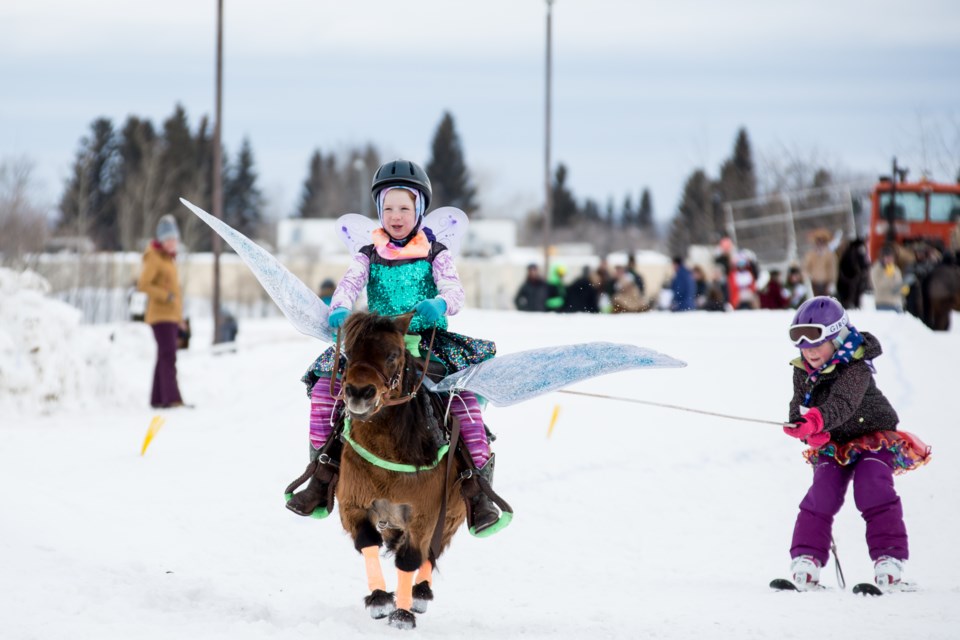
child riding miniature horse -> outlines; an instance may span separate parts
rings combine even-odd
[[[333,331],[339,329],[365,287],[370,312],[388,316],[414,312],[408,331],[408,344],[412,351],[427,353],[433,339],[432,355],[443,364],[448,374],[495,356],[495,343],[447,331],[447,316],[454,315],[463,307],[464,293],[450,250],[422,223],[432,195],[430,179],[419,165],[410,161],[398,160],[382,165],[375,174],[371,191],[381,226],[373,231],[371,243],[360,247],[332,296],[328,324]],[[288,499],[287,508],[300,515],[326,515],[332,507],[341,445],[334,431],[337,424],[342,362],[335,362],[335,347],[330,347],[316,360],[304,376],[311,402],[309,429],[311,447],[310,480],[308,486]],[[450,412],[461,424],[461,438],[477,471],[487,482],[492,484],[494,461],[477,396],[465,389],[452,398]],[[467,507],[467,524],[474,534],[495,532],[501,515],[472,472],[463,478],[462,491]]]

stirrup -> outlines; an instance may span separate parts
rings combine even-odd
[[[472,536],[479,538],[489,537],[507,527],[512,520],[513,511],[509,504],[498,495],[492,488],[485,474],[492,475],[492,468],[493,456],[482,470],[470,466],[460,474],[459,478],[462,483],[462,487],[472,480],[476,483],[476,493],[469,495],[463,495],[469,513],[472,513],[471,501],[482,495],[499,508],[500,512],[497,520],[479,531],[475,526],[468,526],[468,530]]]
[[[331,496],[332,492],[329,487],[331,483],[335,484],[337,475],[335,472],[333,479],[329,482],[325,483],[315,477],[322,465],[327,465],[335,469],[339,466],[328,454],[322,453],[314,460],[309,463],[304,472],[287,486],[284,492],[286,507],[298,515],[321,519],[328,517],[332,506]],[[324,491],[327,495],[326,505],[314,508],[310,514],[305,514],[290,508],[289,503],[294,496],[294,492],[308,480],[327,485]]]

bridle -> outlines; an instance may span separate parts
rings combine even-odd
[[[388,378],[382,369],[373,363],[364,361],[352,362],[348,359],[343,372],[344,380],[351,366],[372,371],[379,379],[387,391],[379,396],[377,403],[370,415],[370,418],[383,408],[406,403],[415,398],[426,376],[436,334],[436,326],[431,330],[431,339],[422,366],[422,374],[413,389],[407,394],[402,393],[403,374],[406,367],[402,365],[392,378]],[[345,394],[346,384],[342,384],[338,394],[333,390],[337,372],[335,369],[330,378],[330,394],[336,401],[345,402]],[[335,368],[339,369],[342,339],[342,331],[338,331],[334,357]],[[398,395],[383,397],[392,392]]]

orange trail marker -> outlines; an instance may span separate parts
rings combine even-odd
[[[547,436],[549,438],[552,434],[553,430],[558,418],[560,410],[560,406],[559,404],[554,407],[549,425]]]
[[[153,416],[153,418],[149,426],[144,439],[141,450],[141,456],[143,456],[152,440],[156,434],[165,423],[165,419],[159,415]]]

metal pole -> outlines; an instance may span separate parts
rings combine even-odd
[[[898,176],[898,170],[896,158],[894,156],[892,166],[891,183],[891,187],[889,207],[886,217],[888,223],[888,227],[886,235],[887,243],[894,244],[896,240],[895,220],[896,218],[895,204],[896,194],[896,188]]]
[[[550,245],[552,218],[551,152],[551,74],[552,6],[554,0],[546,0],[547,7],[546,24],[546,57],[545,80],[545,140],[544,173],[545,200],[543,222],[544,266],[544,277],[548,277],[550,262]]]
[[[799,258],[799,253],[798,238],[796,230],[796,222],[793,214],[791,201],[789,195],[785,193],[780,195],[786,209],[787,221],[787,242],[788,250],[787,261],[788,265],[796,263]]]
[[[369,196],[368,186],[365,181],[366,175],[365,171],[366,167],[364,160],[358,156],[353,163],[354,168],[357,173],[357,180],[359,184],[359,204],[358,213],[366,217],[368,208],[367,203]]]
[[[213,150],[213,170],[212,183],[213,198],[212,215],[219,219],[223,219],[223,196],[222,173],[221,142],[222,88],[222,24],[223,0],[217,0],[216,72],[215,85],[215,116]],[[220,265],[221,239],[218,233],[213,233],[212,240],[212,246],[214,259],[213,288],[213,344],[220,344],[221,308]]]

